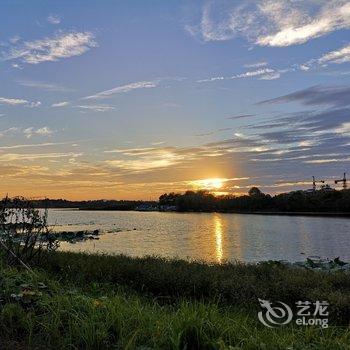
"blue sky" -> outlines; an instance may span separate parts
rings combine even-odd
[[[155,198],[164,191],[204,188],[224,193],[244,193],[253,185],[258,185],[263,191],[273,193],[309,187],[312,174],[331,183],[349,169],[350,117],[350,2],[341,0],[327,1],[143,1],[1,1],[0,18],[0,178],[2,194],[74,198]]]

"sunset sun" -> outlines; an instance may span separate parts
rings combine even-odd
[[[198,180],[194,181],[194,183],[195,187],[199,189],[212,190],[217,190],[222,188],[224,184],[225,180],[226,179],[218,178],[209,178],[207,179]]]

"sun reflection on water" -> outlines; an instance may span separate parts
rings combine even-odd
[[[223,228],[222,219],[220,215],[216,214],[214,217],[214,228],[216,247],[216,256],[217,262],[221,263],[223,259],[223,242],[222,244]]]

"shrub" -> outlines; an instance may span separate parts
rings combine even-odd
[[[58,242],[55,236],[51,232],[47,220],[47,209],[43,210],[35,209],[30,201],[20,197],[12,199],[6,198],[0,202],[0,250],[7,263],[11,265],[20,264],[25,265],[37,262],[43,257],[43,251],[51,251],[57,249]]]

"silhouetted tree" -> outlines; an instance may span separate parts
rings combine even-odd
[[[248,193],[250,197],[258,197],[262,195],[263,195],[259,188],[257,187],[254,187],[250,188],[250,189]]]

